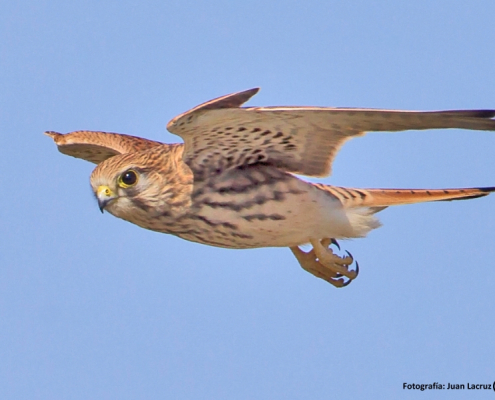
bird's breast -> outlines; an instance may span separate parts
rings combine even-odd
[[[314,217],[322,206],[315,196],[315,188],[310,184],[299,179],[292,175],[271,167],[261,168],[253,167],[234,171],[223,175],[211,177],[195,187],[192,193],[192,204],[191,213],[181,222],[187,222],[187,228],[174,234],[185,239],[210,245],[231,248],[245,248],[291,246],[306,242],[314,224]]]

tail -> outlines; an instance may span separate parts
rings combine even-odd
[[[313,184],[317,187],[341,202],[344,211],[342,220],[340,222],[341,230],[340,235],[335,239],[346,238],[365,237],[370,230],[378,228],[381,224],[374,214],[389,206],[401,205],[435,201],[445,201],[471,199],[485,196],[495,191],[495,187],[491,187],[455,189],[358,189],[338,187],[319,184]]]
[[[372,209],[377,208],[375,212],[389,206],[410,204],[435,201],[446,201],[472,199],[485,196],[495,191],[495,187],[466,188],[446,189],[358,189],[338,187],[317,184],[316,186],[340,200],[345,209],[367,207]]]

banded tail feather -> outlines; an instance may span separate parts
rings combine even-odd
[[[472,199],[485,196],[495,191],[495,187],[462,188],[442,189],[362,189],[338,187],[318,184],[316,186],[323,190],[328,192],[340,200],[345,208],[370,207],[382,207],[437,201],[450,201],[457,200]]]

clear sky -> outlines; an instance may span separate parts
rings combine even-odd
[[[403,383],[491,383],[495,380],[494,299],[495,275],[495,196],[469,201],[432,203],[387,209],[380,214],[384,226],[363,239],[340,243],[360,262],[361,276],[346,289],[336,289],[302,270],[288,249],[227,250],[204,246],[138,228],[99,211],[88,185],[92,164],[60,154],[44,131],[100,130],[131,134],[168,142],[180,141],[164,129],[167,121],[179,113],[217,96],[261,85],[262,91],[248,104],[342,106],[406,109],[450,109],[495,108],[495,2],[491,1],[206,1],[6,1],[0,3],[0,160],[3,182],[0,191],[0,398],[9,399],[246,399],[467,398],[468,391],[403,391]],[[443,188],[495,185],[495,132],[439,131],[370,134],[347,143],[336,159],[333,176],[320,181],[353,187]]]

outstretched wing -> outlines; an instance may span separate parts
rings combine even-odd
[[[85,160],[97,164],[115,155],[141,151],[162,144],[162,143],[128,135],[112,133],[89,131],[77,131],[65,134],[50,131],[44,133],[53,138],[61,153]]]
[[[495,110],[439,111],[428,112],[369,109],[310,107],[239,107],[257,92],[257,88],[217,98],[198,106],[170,121],[167,127],[169,131],[182,137],[185,143],[184,160],[197,175],[213,173],[219,170],[259,163],[270,164],[289,172],[311,176],[325,176],[331,172],[331,164],[340,147],[349,139],[361,135],[369,131],[394,131],[451,128],[482,130],[495,130]]]

